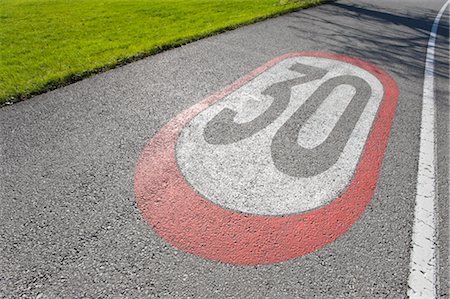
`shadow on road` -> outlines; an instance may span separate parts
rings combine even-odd
[[[370,5],[363,6],[340,3],[336,1],[332,1],[321,8],[327,14],[327,18],[321,18],[311,12],[305,11],[301,13],[289,15],[293,18],[298,18],[299,23],[309,19],[323,28],[317,28],[316,32],[324,33],[319,35],[308,36],[295,26],[288,27],[296,31],[297,36],[314,40],[327,45],[331,48],[335,45],[341,45],[336,50],[347,55],[359,57],[388,66],[392,72],[399,76],[407,79],[413,77],[422,78],[427,45],[432,25],[438,11],[430,9],[424,10],[419,8],[406,10],[399,3],[399,8],[386,11],[381,11]],[[446,16],[443,16],[438,33],[438,41],[436,45],[436,75],[448,78],[448,67],[446,63],[448,47],[449,28]],[[382,29],[393,24],[399,28],[397,32]],[[343,18],[349,19],[343,22]],[[344,51],[341,49],[344,44]],[[444,68],[441,64],[446,64]]]

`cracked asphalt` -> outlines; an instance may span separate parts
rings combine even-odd
[[[342,0],[250,25],[158,54],[70,85],[0,109],[0,298],[354,298],[407,298],[411,242],[417,180],[424,71],[428,40],[434,19],[445,1]],[[212,261],[176,248],[166,241],[147,223],[135,201],[135,172],[139,157],[149,140],[175,116],[269,61],[287,53],[313,51],[333,53],[360,59],[381,68],[395,80],[400,91],[395,115],[374,196],[362,215],[347,232],[320,250],[283,262],[266,265],[243,266]],[[439,26],[436,43],[435,81],[437,176],[437,297],[449,298],[449,13],[447,9]]]

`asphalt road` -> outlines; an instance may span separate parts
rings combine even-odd
[[[0,297],[5,298],[29,297],[34,298],[129,298],[404,298],[413,291],[420,291],[421,285],[408,285],[418,181],[425,62],[432,24],[445,1],[343,0],[290,14],[195,42],[92,77],[66,87],[0,109]],[[226,233],[208,248],[210,226],[204,224],[204,234],[188,230],[188,223],[195,218],[196,224],[211,223],[224,211],[240,219],[287,219],[328,206],[353,180],[355,164],[370,164],[363,183],[375,177],[373,188],[374,194],[348,227],[315,247],[309,239],[287,242],[305,248],[304,252],[292,250],[285,253],[283,243],[270,252],[252,236],[265,236],[258,225],[233,241],[261,249],[253,257],[227,243],[220,249]],[[435,275],[435,297],[449,298],[449,12],[447,8],[437,29],[434,65],[435,138],[430,141],[435,149]],[[378,68],[394,81],[399,91],[384,155],[365,158],[361,153],[368,134],[383,94],[394,87],[380,82]],[[303,52],[332,53],[334,64],[322,57],[289,56],[270,69],[261,69],[256,79],[232,85],[233,93],[216,97],[222,104],[202,107],[199,116],[181,113],[266,63],[286,54]],[[354,101],[348,97],[351,110],[345,112],[332,102],[323,104],[322,114],[314,112],[327,95],[318,86],[325,86],[327,76],[346,79],[346,87],[328,98],[338,99],[340,94],[355,94]],[[195,200],[196,196],[207,198],[209,210],[199,211],[193,202],[184,215],[180,206],[156,207],[180,195]],[[240,111],[238,125],[217,116],[225,108]],[[322,181],[307,181],[342,160],[336,172],[322,176]],[[292,99],[305,93],[312,94],[312,104],[303,106]],[[249,94],[261,97],[235,104],[230,97],[242,98]],[[347,63],[361,60],[367,63],[369,71]],[[358,101],[375,103],[372,110],[357,106]],[[166,154],[170,141],[176,142],[176,153]],[[277,240],[284,240],[292,228],[287,226]],[[296,156],[296,139],[298,135],[303,152]],[[357,123],[360,114],[369,120],[368,125]],[[358,126],[353,139],[343,134]],[[347,123],[338,122],[339,115],[346,115]],[[313,195],[328,189],[322,199]],[[271,97],[282,99],[270,107]],[[325,145],[317,154],[313,149],[319,144]],[[373,138],[374,144],[382,144],[384,139]],[[333,120],[340,130],[331,132]],[[177,164],[179,169],[169,169],[170,163]],[[155,136],[162,136],[153,143],[147,143]],[[220,229],[235,225],[227,222]],[[305,123],[303,131],[294,129]],[[163,127],[175,120],[173,127]],[[196,190],[190,198],[189,188]],[[316,120],[306,121],[311,114]]]

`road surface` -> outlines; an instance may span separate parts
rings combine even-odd
[[[57,90],[0,109],[0,297],[64,298],[73,297],[104,298],[401,298],[449,298],[449,10],[445,1],[342,0],[268,20],[183,46],[92,77]]]

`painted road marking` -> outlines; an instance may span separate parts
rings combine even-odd
[[[177,160],[180,171],[187,181],[198,193],[219,206],[239,212],[260,215],[276,215],[297,214],[323,206],[341,194],[352,178],[383,95],[383,86],[374,75],[354,65],[332,59],[299,56],[285,59],[241,88],[231,93],[215,105],[210,106],[194,118],[183,130],[177,144]],[[229,128],[229,121],[234,126],[246,127],[277,103],[278,96],[264,96],[264,92],[275,84],[284,84],[288,79],[293,81],[292,95],[287,94],[285,102],[280,112],[274,120],[252,135],[230,144],[227,134],[235,134]],[[314,66],[321,75],[312,81],[307,81],[302,73],[292,71],[292,65]],[[249,106],[241,95],[250,93],[262,100]],[[210,143],[205,134],[225,139],[224,144]],[[207,132],[208,127],[218,119],[215,133]],[[232,120],[224,120],[223,114],[234,111]],[[299,113],[303,113],[304,124],[291,123],[302,117]],[[295,78],[308,82],[301,84],[295,83]],[[302,144],[297,141],[302,136]],[[288,149],[293,142],[293,150]],[[342,92],[337,98],[336,92]],[[289,126],[298,128],[285,129]]]
[[[175,117],[152,138],[145,148],[137,165],[135,179],[135,189],[137,204],[144,217],[160,236],[175,247],[190,253],[209,259],[233,264],[248,265],[274,263],[298,257],[320,249],[343,234],[356,222],[371,200],[376,186],[398,99],[398,89],[396,83],[387,73],[368,63],[342,55],[312,52],[314,53],[292,53],[276,58],[214,95],[197,104]],[[280,209],[273,215],[259,215],[255,213],[244,213],[220,206],[196,190],[185,178],[187,163],[178,165],[176,161],[188,151],[183,145],[196,146],[189,141],[189,135],[204,133],[207,137],[206,124],[225,108],[224,103],[233,103],[233,96],[241,94],[247,101],[237,101],[228,113],[243,111],[250,100],[252,108],[256,104],[255,113],[235,113],[235,121],[244,124],[243,132],[237,131],[238,141],[224,132],[224,139],[203,137],[210,142],[206,145],[202,139],[196,140],[208,147],[215,143],[215,151],[228,151],[232,145],[261,135],[273,141],[286,124],[298,126],[294,128],[298,134],[302,124],[307,123],[311,126],[321,113],[320,107],[335,99],[333,89],[343,85],[347,96],[354,98],[343,102],[347,108],[333,111],[341,116],[337,122],[328,120],[324,126],[334,126],[333,130],[325,129],[331,137],[337,127],[344,134],[351,133],[342,146],[342,155],[345,155],[347,142],[354,148],[363,147],[362,152],[357,150],[348,157],[356,160],[353,176],[336,198],[312,210],[295,212]],[[348,107],[358,112],[356,118],[345,113]],[[203,170],[205,177],[216,174],[206,166]],[[348,118],[349,128],[338,123],[344,116]],[[231,124],[225,113],[222,123],[231,127],[239,124]],[[272,94],[280,103],[275,104],[269,98]],[[236,178],[223,176],[221,182]],[[266,150],[273,150],[272,145],[266,143]],[[309,177],[294,176],[298,181]],[[254,176],[254,183],[258,186],[258,176]],[[366,104],[353,103],[355,98]],[[297,136],[291,137],[287,141],[297,140]],[[205,155],[199,151],[194,155]],[[325,180],[334,179],[325,176]]]
[[[435,48],[436,38],[439,24],[442,16],[450,1],[448,0],[442,7],[435,19],[430,34],[426,57],[423,92],[422,120],[421,125],[420,144],[419,163],[417,183],[417,190],[412,237],[412,245],[410,261],[410,273],[408,283],[408,296],[411,298],[436,298],[436,242],[436,207],[435,203],[436,197],[436,177],[435,164],[436,160],[435,139],[434,72]]]

